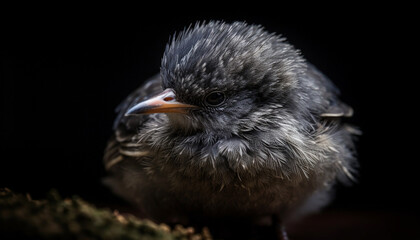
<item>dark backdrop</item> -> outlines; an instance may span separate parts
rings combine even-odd
[[[137,14],[114,13],[77,15],[58,12],[54,14],[19,14],[6,17],[2,23],[1,64],[1,134],[0,187],[7,187],[20,192],[28,192],[37,197],[43,197],[50,188],[55,188],[66,197],[76,194],[96,203],[112,201],[113,197],[100,182],[105,173],[102,164],[102,154],[115,116],[114,109],[121,100],[145,80],[159,71],[161,57],[170,35],[199,20],[213,19],[231,21],[240,20],[263,25],[268,31],[280,33],[291,43],[301,50],[304,56],[334,81],[342,91],[342,99],[354,108],[356,114],[350,121],[364,132],[358,142],[360,173],[358,182],[351,187],[338,187],[337,198],[329,208],[356,211],[385,211],[414,214],[419,198],[416,194],[419,173],[416,169],[417,159],[414,154],[418,140],[406,136],[415,134],[415,107],[404,108],[414,101],[416,96],[408,92],[413,87],[414,76],[409,74],[411,61],[404,56],[412,55],[409,32],[414,31],[405,16],[396,21],[392,14],[384,13],[374,17],[370,11],[360,11],[314,14],[302,19],[291,14],[277,14],[253,12],[185,12],[168,15],[164,13],[150,17],[143,16],[148,10],[143,9]]]

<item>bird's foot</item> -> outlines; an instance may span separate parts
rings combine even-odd
[[[284,225],[280,224],[277,224],[276,229],[276,234],[278,239],[281,240],[289,240],[287,233],[285,229]]]
[[[275,215],[273,216],[272,217],[272,222],[275,232],[275,236],[276,234],[277,239],[282,240],[289,240],[285,227],[283,223],[280,219],[279,216]]]

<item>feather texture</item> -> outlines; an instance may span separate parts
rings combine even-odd
[[[342,123],[341,117],[351,117],[353,110],[338,99],[339,91],[328,78],[301,57],[299,52],[278,35],[268,33],[261,27],[238,22],[231,24],[220,22],[209,22],[190,27],[172,39],[166,48],[162,61],[161,73],[147,81],[120,104],[114,127],[115,133],[111,138],[105,151],[104,161],[110,176],[106,181],[114,191],[140,207],[153,218],[163,221],[184,221],[190,216],[218,217],[235,216],[260,217],[275,214],[286,220],[295,213],[302,213],[318,209],[329,201],[332,186],[338,181],[346,182],[354,177],[356,164],[352,134],[357,133],[352,128]],[[164,113],[144,115],[123,115],[134,105],[155,95],[166,88],[171,88],[176,94],[176,101],[194,105],[199,108],[186,114]],[[220,106],[210,107],[205,104],[205,95],[215,90],[225,93],[226,99]]]

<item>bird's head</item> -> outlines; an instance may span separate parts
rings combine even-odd
[[[305,63],[296,50],[277,35],[266,32],[262,27],[239,22],[229,24],[221,22],[210,22],[206,24],[198,24],[182,32],[171,40],[167,46],[162,59],[161,73],[163,92],[158,95],[138,104],[129,110],[127,114],[166,113],[174,127],[188,131],[203,131],[223,134],[234,134],[247,126],[251,129],[259,124],[254,123],[274,111],[287,113],[294,104],[294,90],[298,85],[299,77],[306,69]]]

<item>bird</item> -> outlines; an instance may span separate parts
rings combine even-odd
[[[284,223],[319,210],[330,202],[337,182],[347,184],[355,181],[358,169],[355,147],[355,136],[359,134],[358,129],[343,120],[353,115],[353,109],[339,99],[340,91],[321,71],[304,59],[300,51],[290,44],[281,35],[267,31],[263,26],[239,21],[230,23],[212,20],[191,25],[169,39],[161,60],[160,72],[146,81],[118,106],[114,129],[104,153],[104,165],[108,175],[103,182],[115,193],[141,209],[145,216],[158,222],[190,224],[194,221],[210,221],[229,218],[229,222],[240,221],[254,224],[267,223],[279,226],[280,238],[287,239]]]

